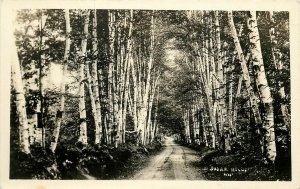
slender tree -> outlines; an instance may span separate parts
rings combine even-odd
[[[251,43],[250,49],[252,56],[253,69],[255,73],[255,79],[257,87],[258,87],[261,101],[264,107],[263,121],[264,137],[264,146],[267,159],[273,163],[274,163],[276,155],[275,133],[274,130],[274,116],[273,103],[272,105],[273,100],[266,76],[261,49],[260,39],[258,29],[256,15],[256,11],[250,11],[248,22],[250,45]]]
[[[11,66],[12,70],[12,78],[13,82],[12,83],[15,91],[16,97],[16,101],[15,99],[17,109],[17,113],[19,126],[18,128],[19,132],[19,147],[21,151],[27,154],[30,154],[30,151],[29,146],[30,148],[29,139],[29,128],[27,119],[26,106],[25,97],[22,78],[21,68],[17,52],[17,49],[15,48],[12,55],[12,62]]]
[[[86,115],[85,96],[85,76],[84,72],[85,68],[85,64],[87,45],[88,32],[89,20],[90,10],[85,10],[83,11],[84,25],[83,34],[83,38],[81,42],[80,57],[80,70],[79,77],[80,75],[79,90],[79,107],[80,117],[80,121],[79,142],[82,142],[83,145],[87,145],[87,130]]]
[[[97,19],[97,10],[93,10],[93,17],[92,44],[93,45],[92,50],[92,55],[91,78],[91,85],[93,96],[93,100],[94,98],[96,108],[95,113],[95,118],[96,116],[95,123],[95,144],[99,144],[101,142],[102,138],[102,118],[100,98],[100,94],[99,89],[100,85],[98,73],[98,37],[97,26],[98,28]]]
[[[262,123],[259,110],[258,107],[258,99],[255,94],[251,85],[250,77],[248,69],[244,55],[239,41],[237,33],[235,27],[233,19],[232,11],[228,11],[228,15],[230,30],[231,37],[233,38],[235,46],[235,48],[237,52],[237,57],[241,66],[242,69],[243,79],[245,83],[248,95],[250,99],[251,107],[251,109],[253,113],[255,121],[257,125],[261,125]]]
[[[50,146],[50,150],[54,153],[58,142],[60,130],[64,114],[65,108],[65,94],[66,92],[65,87],[66,89],[65,82],[68,65],[69,56],[71,43],[70,35],[71,31],[70,20],[69,11],[67,8],[65,11],[64,17],[65,15],[66,29],[66,33],[65,48],[63,62],[63,67],[62,80],[60,86],[60,107],[58,111],[57,109],[55,126]]]

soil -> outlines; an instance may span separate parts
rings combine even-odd
[[[166,137],[164,148],[162,151],[155,156],[148,162],[147,166],[142,169],[135,174],[131,179],[138,180],[198,180],[204,180],[204,176],[202,174],[200,169],[194,166],[195,163],[200,161],[201,158],[196,150],[183,146],[178,145],[180,144],[175,143],[173,139],[169,137]]]

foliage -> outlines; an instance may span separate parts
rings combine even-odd
[[[137,147],[133,144],[129,144],[116,148],[104,146],[88,146],[83,148],[82,144],[77,143],[75,147],[67,148],[63,146],[59,145],[55,154],[50,151],[46,151],[40,148],[31,149],[31,154],[29,155],[13,150],[11,152],[11,156],[15,160],[10,163],[10,178],[13,179],[86,179],[85,175],[89,175],[99,179],[110,179],[117,178],[128,175],[134,171],[137,161],[145,161],[144,159],[151,154],[154,154],[162,148],[161,143],[155,142],[154,144],[143,147]]]
[[[135,129],[141,125],[135,125],[133,104],[136,103],[137,112],[146,104],[145,112],[139,112],[137,117],[146,113],[145,120],[150,120],[150,126],[157,121],[156,139],[161,134],[180,136],[181,143],[187,143],[186,125],[194,130],[199,123],[199,130],[210,138],[213,119],[217,120],[215,125],[220,126],[220,116],[216,113],[212,115],[210,100],[218,103],[223,99],[227,113],[224,125],[229,125],[228,120],[232,118],[236,110],[234,126],[229,132],[231,149],[227,155],[220,151],[212,152],[203,159],[204,164],[234,165],[233,163],[250,165],[255,163],[264,167],[259,178],[249,174],[246,179],[269,179],[273,169],[264,165],[264,154],[254,152],[261,147],[259,140],[263,134],[259,132],[249,102],[249,97],[244,80],[239,87],[241,72],[240,61],[237,57],[234,42],[230,33],[228,11],[218,11],[218,19],[220,31],[220,51],[224,54],[218,54],[217,40],[216,11],[132,10],[133,16],[129,10],[97,10],[97,52],[92,51],[94,39],[92,33],[94,26],[92,22],[88,22],[87,53],[81,57],[84,23],[83,10],[70,10],[71,44],[68,61],[63,61],[66,37],[66,22],[64,18],[64,10],[59,9],[35,10],[17,10],[15,34],[16,44],[23,74],[27,116],[35,114],[40,100],[43,105],[43,127],[46,132],[46,148],[42,149],[39,144],[32,144],[30,156],[20,153],[18,149],[18,122],[16,112],[16,94],[11,88],[11,174],[11,178],[62,179],[85,179],[85,174],[104,179],[116,178],[131,165],[135,165],[134,158],[140,159],[161,149],[160,141],[155,140],[148,144],[136,146],[137,136]],[[277,146],[276,173],[279,179],[291,179],[289,174],[291,148],[290,113],[290,83],[289,16],[288,12],[274,12],[274,22],[271,22],[270,13],[259,11],[257,20],[265,70],[273,101],[276,141]],[[99,100],[101,105],[102,133],[107,136],[106,129],[113,133],[110,137],[115,142],[120,112],[124,111],[125,138],[126,143],[120,143],[118,148],[104,139],[100,146],[94,145],[96,122],[93,116],[92,98],[88,91],[88,83],[86,78],[80,81],[79,68],[83,63],[91,70],[91,62],[97,60]],[[47,148],[51,141],[59,111],[61,94],[58,86],[52,86],[50,80],[56,77],[51,71],[53,65],[62,69],[63,64],[67,65],[65,104],[65,109],[55,154],[48,152]],[[233,11],[234,26],[237,30],[239,41],[245,57],[250,54],[251,48],[247,23],[249,15],[249,11]],[[79,107],[79,98],[84,98],[88,134],[88,146],[83,146],[78,140],[80,133],[79,126],[81,122]],[[254,60],[249,56],[247,64],[254,93],[258,98],[261,117],[265,114],[252,64]],[[197,145],[194,138],[189,146],[201,151],[206,144],[202,135],[201,142]],[[272,55],[274,48],[280,52],[281,70],[276,65]],[[218,75],[217,64],[222,59],[223,87],[215,84],[221,80]],[[225,133],[220,129],[214,131],[220,147]],[[134,100],[135,91],[134,78],[139,82],[139,97]],[[84,83],[85,87],[84,97],[78,94],[80,82]],[[275,28],[276,43],[272,42],[269,30]],[[153,95],[153,105],[149,105],[150,99],[144,102],[145,94]],[[128,89],[126,89],[122,75],[128,76]],[[225,89],[224,97],[217,97],[222,87]],[[278,91],[284,86],[285,97],[281,97]],[[282,115],[282,104],[287,108],[286,115]],[[132,65],[127,66],[128,57],[132,58]],[[129,36],[129,27],[132,23],[132,35]],[[206,78],[210,83],[205,81],[207,72],[214,73]],[[156,79],[159,80],[158,86],[153,87]],[[186,121],[184,116],[187,112],[190,116]],[[147,83],[150,83],[151,89],[147,91]],[[94,13],[88,15],[92,21]],[[286,124],[284,116],[289,117]],[[153,57],[153,65],[149,64]],[[228,110],[231,102],[232,109]],[[124,98],[127,93],[128,99]]]

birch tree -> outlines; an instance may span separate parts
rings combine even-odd
[[[60,107],[58,111],[57,110],[55,127],[54,129],[52,139],[50,146],[50,150],[54,153],[58,142],[60,130],[63,118],[65,113],[64,114],[65,108],[65,94],[66,92],[65,87],[66,89],[65,82],[68,65],[69,57],[71,42],[70,36],[71,30],[70,21],[69,10],[67,9],[66,8],[65,12],[66,32],[65,48],[63,60],[63,67],[62,80],[60,86]]]
[[[253,113],[255,121],[257,125],[261,125],[262,123],[258,107],[258,100],[253,90],[253,88],[251,85],[251,83],[248,69],[244,55],[238,37],[234,23],[233,18],[232,11],[228,11],[228,15],[230,30],[231,37],[233,38],[235,46],[235,48],[237,52],[237,57],[241,66],[242,69],[243,79],[245,83],[248,95],[250,99],[251,107],[251,109]]]
[[[27,118],[26,108],[26,104],[22,78],[21,67],[18,56],[16,47],[14,50],[12,56],[11,68],[12,74],[12,83],[15,90],[16,96],[15,102],[16,102],[18,120],[19,126],[18,125],[19,135],[19,147],[21,151],[27,154],[30,154],[30,151],[29,146],[30,148],[29,139],[29,128]]]
[[[273,100],[266,76],[261,49],[260,39],[258,29],[256,15],[256,11],[250,11],[248,22],[249,32],[249,38],[251,46],[250,49],[252,56],[253,69],[255,73],[256,84],[259,90],[260,98],[265,110],[263,118],[264,140],[264,146],[267,159],[273,163],[274,163],[276,155],[275,133],[274,130],[274,116],[273,103],[272,105]]]
[[[102,138],[102,116],[100,98],[99,93],[100,95],[99,89],[100,85],[98,73],[98,37],[97,26],[98,28],[97,19],[97,12],[96,8],[93,12],[93,21],[92,40],[92,57],[91,76],[91,82],[92,94],[95,104],[95,111],[94,109],[95,115],[94,114],[95,120],[95,144],[99,144],[101,142]]]
[[[108,30],[109,28],[109,55],[108,74],[108,84],[107,82],[108,90],[108,96],[107,94],[108,101],[107,105],[108,107],[107,124],[108,130],[107,135],[108,139],[107,143],[110,144],[113,142],[112,133],[114,125],[114,99],[113,95],[114,91],[113,87],[114,83],[113,75],[114,73],[114,65],[116,62],[114,56],[115,58],[115,52],[114,48],[115,42],[115,15],[113,11],[109,11],[108,13],[109,23]]]
[[[83,145],[87,145],[87,130],[86,115],[85,96],[85,73],[85,64],[87,45],[88,32],[89,20],[90,10],[84,10],[83,13],[84,23],[83,34],[83,38],[81,42],[80,57],[80,62],[79,60],[80,66],[80,70],[79,77],[80,75],[79,88],[79,106],[80,118],[79,139],[78,139]]]
[[[137,136],[137,144],[146,144],[145,138],[147,134],[147,126],[149,102],[150,98],[151,89],[151,85],[154,79],[153,76],[154,72],[152,71],[153,67],[154,57],[154,38],[155,40],[154,31],[155,20],[154,17],[154,10],[151,15],[150,28],[150,33],[148,37],[141,36],[141,39],[136,39],[136,43],[137,42],[134,54],[134,62],[131,62],[131,72],[133,84],[132,101],[132,113],[134,121],[135,129]],[[146,43],[149,47],[145,46]],[[142,31],[140,35],[143,35]]]

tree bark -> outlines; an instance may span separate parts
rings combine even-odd
[[[67,71],[68,63],[69,56],[71,43],[70,34],[71,30],[70,23],[69,11],[67,8],[65,11],[66,31],[66,36],[64,57],[63,64],[63,72],[61,84],[60,89],[60,107],[58,111],[57,110],[55,127],[54,129],[52,139],[50,146],[50,150],[54,153],[58,142],[59,134],[65,109],[65,92],[66,94],[65,87],[65,79]]]
[[[97,11],[96,9],[92,12],[94,12],[93,21],[93,29],[92,33],[93,37],[92,46],[93,52],[92,50],[93,56],[93,58],[91,70],[91,84],[93,93],[93,97],[95,101],[96,110],[96,114],[97,122],[95,119],[95,144],[99,144],[101,142],[102,138],[102,121],[101,106],[99,92],[99,86],[98,67],[98,47],[97,22]]]
[[[222,131],[224,128],[223,124],[227,121],[226,116],[227,113],[226,110],[225,98],[226,88],[224,80],[224,76],[223,71],[224,73],[223,66],[222,56],[221,47],[220,26],[219,21],[219,15],[218,11],[215,11],[215,17],[216,37],[216,43],[217,55],[217,63],[216,67],[217,73],[217,81],[218,85],[216,86],[217,90],[217,96],[218,104],[220,108],[220,126]],[[222,132],[221,135],[223,134]]]
[[[16,47],[15,48],[14,52],[13,50],[11,66],[12,72],[12,83],[15,90],[16,98],[15,103],[16,101],[17,114],[19,126],[18,128],[19,132],[19,145],[20,151],[30,155],[30,151],[29,146],[30,148],[29,139],[29,128],[27,119],[26,106],[25,96],[24,91],[22,77],[21,68]]]
[[[85,68],[85,62],[87,45],[88,31],[89,19],[90,11],[88,10],[87,9],[84,13],[83,18],[84,16],[84,25],[83,38],[81,42],[80,61],[80,73],[79,100],[80,123],[79,140],[83,145],[87,145],[87,129],[86,116],[85,97],[85,84],[84,86],[85,78],[84,70]]]
[[[153,125],[152,134],[151,141],[150,141],[151,143],[154,139],[156,135],[157,127],[157,119],[158,109],[159,95],[159,91],[160,93],[159,88],[159,84],[158,86],[156,99],[156,103],[154,117]]]
[[[137,65],[133,71],[137,71],[137,73],[132,74],[137,76],[136,77],[135,83],[137,87],[136,91],[137,97],[137,123],[138,139],[138,143],[145,144],[145,138],[147,130],[147,125],[148,105],[148,101],[150,97],[151,82],[153,78],[152,79],[152,74],[154,50],[154,10],[151,17],[150,41],[149,50],[149,58],[146,57],[146,52],[142,52],[144,51],[144,49],[140,50],[140,48],[138,48],[137,59],[138,64]],[[133,63],[132,66],[133,68]]]
[[[89,93],[91,104],[92,112],[92,116],[94,120],[95,126],[95,144],[99,144],[100,142],[100,133],[99,120],[96,103],[95,95],[93,90],[92,89],[93,85],[89,68],[89,67],[88,63],[85,68],[86,68],[87,82],[87,88]]]
[[[254,93],[251,83],[246,61],[240,44],[235,27],[233,19],[232,11],[228,11],[228,16],[230,29],[231,35],[234,41],[235,47],[237,52],[237,56],[239,60],[242,70],[243,79],[244,79],[248,95],[250,99],[251,106],[251,110],[252,110],[254,116],[255,122],[258,126],[262,124],[262,123],[258,107],[258,100]]]
[[[116,64],[115,57],[115,30],[116,30],[115,25],[115,15],[113,11],[109,11],[108,14],[109,19],[108,21],[109,27],[108,25],[109,33],[109,55],[108,74],[108,84],[107,82],[108,90],[108,104],[107,102],[108,109],[107,118],[108,118],[107,122],[108,132],[107,130],[108,139],[107,143],[110,144],[114,142],[113,135],[113,130],[115,125],[114,120],[114,94],[114,65]]]
[[[148,142],[151,142],[152,138],[150,137],[152,137],[153,127],[151,119],[152,121],[152,109],[153,105],[154,97],[156,93],[157,87],[160,77],[160,72],[153,83],[152,82],[151,88],[151,92],[148,105],[148,113],[147,126],[149,131],[147,138],[148,136]]]
[[[274,163],[276,155],[275,133],[274,130],[274,122],[273,101],[270,90],[267,80],[265,72],[261,48],[259,33],[257,24],[256,13],[255,11],[250,11],[248,22],[250,45],[251,43],[250,49],[252,56],[253,69],[255,73],[255,77],[257,88],[258,86],[261,101],[264,107],[263,127],[264,131],[264,147],[266,158],[273,163]]]

